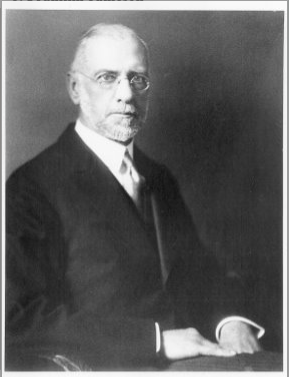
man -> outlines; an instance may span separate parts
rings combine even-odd
[[[86,33],[78,44],[68,77],[68,90],[72,100],[79,108],[79,116],[75,124],[71,124],[56,143],[16,171],[7,182],[6,327],[6,370],[47,370],[51,368],[50,359],[57,364],[69,363],[92,369],[142,369],[148,366],[157,368],[160,359],[167,362],[202,355],[227,357],[244,352],[252,353],[261,349],[257,339],[265,331],[247,318],[251,315],[242,304],[238,282],[222,279],[215,262],[202,248],[174,180],[166,169],[148,158],[134,145],[133,139],[145,122],[147,110],[150,83],[147,45],[131,30],[125,26],[100,24],[93,27]]]

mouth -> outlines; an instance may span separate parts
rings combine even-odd
[[[135,112],[114,112],[110,114],[112,115],[128,118],[137,117],[137,113]]]

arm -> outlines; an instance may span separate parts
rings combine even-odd
[[[251,317],[246,308],[246,301],[242,283],[239,278],[226,277],[214,257],[209,255],[202,247],[190,218],[189,214],[181,198],[176,184],[169,175],[167,175],[169,182],[165,184],[172,190],[168,198],[170,202],[174,201],[174,218],[182,221],[175,220],[182,225],[181,235],[184,240],[181,250],[185,256],[181,267],[182,275],[179,285],[173,287],[176,305],[179,309],[178,314],[179,323],[178,327],[185,330],[163,331],[165,349],[168,348],[168,354],[174,357],[195,356],[201,354],[220,355],[224,356],[220,347],[234,350],[238,352],[254,351],[260,349],[254,333],[245,323],[227,325],[221,320],[225,317],[229,317],[239,315]],[[218,323],[224,326],[219,345],[210,342],[205,338],[212,339]],[[234,326],[234,341],[229,339]],[[174,343],[180,346],[174,347]],[[184,347],[182,351],[181,343]]]

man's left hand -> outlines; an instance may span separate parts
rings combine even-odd
[[[230,321],[223,326],[221,330],[219,343],[221,347],[233,350],[237,353],[253,353],[263,350],[256,336],[252,327],[246,323],[239,321]]]

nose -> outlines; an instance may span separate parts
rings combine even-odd
[[[116,92],[115,93],[117,101],[121,101],[126,103],[131,101],[134,95],[133,91],[130,85],[129,79],[127,77],[124,77],[120,78],[116,88]]]

